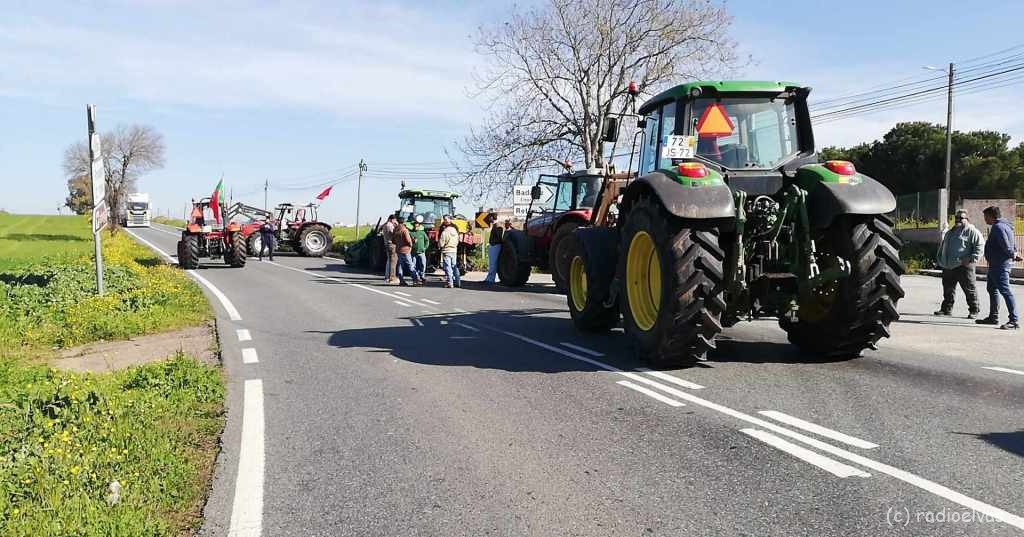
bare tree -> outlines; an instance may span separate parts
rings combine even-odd
[[[165,148],[162,135],[153,128],[145,125],[119,126],[114,131],[101,134],[101,146],[105,169],[106,199],[111,216],[111,228],[115,229],[119,223],[116,217],[122,201],[134,187],[139,177],[150,171],[161,168],[164,164],[164,154]],[[72,182],[77,178],[89,176],[91,164],[87,142],[78,142],[66,148],[63,163],[64,172],[69,179],[69,190],[73,187]],[[71,190],[72,197],[75,191]]]
[[[726,36],[732,19],[724,7],[706,0],[548,0],[542,7],[512,14],[510,21],[478,31],[477,50],[490,65],[476,76],[477,94],[489,98],[493,113],[459,145],[468,163],[468,172],[452,181],[476,198],[511,189],[511,185],[532,170],[569,160],[589,168],[604,166],[601,137],[607,115],[626,111],[628,82],[635,81],[640,91],[649,95],[673,83],[720,74],[736,66],[736,43]]]

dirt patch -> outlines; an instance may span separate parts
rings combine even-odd
[[[179,351],[212,365],[219,365],[218,348],[215,324],[211,322],[200,326],[162,333],[137,337],[129,340],[93,343],[63,351],[59,357],[50,360],[50,365],[56,369],[81,372],[107,372],[159,361],[172,357]]]

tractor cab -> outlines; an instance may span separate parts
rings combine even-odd
[[[640,158],[640,174],[644,175],[656,170],[675,169],[684,162],[696,162],[714,170],[733,188],[740,188],[749,194],[772,194],[782,187],[784,175],[792,175],[800,166],[815,162],[813,136],[806,98],[810,90],[794,83],[737,81],[733,82],[696,82],[675,87],[656,96],[639,110],[644,128],[644,140]],[[703,179],[701,167],[694,165],[691,179]]]
[[[395,216],[403,218],[410,227],[414,221],[422,223],[425,229],[430,230],[446,215],[463,221],[466,219],[455,214],[453,202],[459,195],[453,192],[415,189],[404,189],[399,192],[400,207],[395,212]],[[464,233],[466,229],[459,229]]]
[[[280,203],[275,208],[277,215],[277,219],[282,227],[297,227],[307,222],[313,222],[318,221],[317,204],[296,205],[291,203]]]
[[[211,198],[205,197],[193,202],[193,207],[190,213],[187,227],[193,232],[197,232],[208,233],[216,229],[221,229],[224,223],[218,224],[214,214]],[[223,222],[223,212],[221,212],[222,217],[221,220]]]
[[[567,213],[572,213],[582,221],[589,220],[591,210],[597,205],[604,178],[603,174],[590,171],[581,171],[556,175],[544,174],[540,175],[537,182],[531,190],[531,202],[527,210],[525,228],[530,236],[542,237],[547,234],[548,228],[557,222]]]

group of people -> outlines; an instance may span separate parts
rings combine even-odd
[[[384,279],[386,283],[404,286],[423,286],[426,282],[427,251],[429,244],[429,239],[422,223],[414,220],[411,231],[407,226],[404,218],[390,214],[380,231],[387,251],[387,259]],[[452,221],[450,216],[444,215],[439,229],[438,244],[441,255],[441,265],[445,275],[445,288],[461,288],[461,275],[457,262],[458,245],[460,241],[458,229]]]
[[[944,236],[939,246],[936,258],[937,263],[942,270],[943,300],[935,315],[948,316],[952,314],[956,287],[961,287],[967,299],[969,319],[975,319],[976,324],[999,325],[1000,295],[1006,303],[1009,315],[1008,322],[998,327],[1007,330],[1019,329],[1019,320],[1014,297],[1010,284],[1010,275],[1013,262],[1022,260],[1015,247],[1013,224],[1002,217],[1000,207],[991,206],[983,210],[984,221],[991,227],[987,240],[983,240],[981,232],[970,221],[966,211],[958,210],[955,215],[955,225]],[[978,319],[980,308],[975,285],[976,275],[976,265],[983,253],[987,262],[986,285],[989,296],[989,316]]]

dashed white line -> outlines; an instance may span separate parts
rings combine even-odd
[[[852,477],[870,477],[870,474],[856,468],[824,456],[798,445],[794,444],[766,431],[750,428],[743,428],[742,432],[784,452],[841,478]]]
[[[394,300],[393,302],[398,305],[405,307],[411,307],[411,304],[409,304],[399,300]]]
[[[263,494],[265,455],[264,442],[264,414],[262,380],[258,379],[252,379],[244,381],[244,393],[241,437],[234,497],[228,535],[232,537],[260,537],[262,532]]]
[[[252,339],[249,329],[237,329],[236,332],[237,338],[239,342],[251,341]]]
[[[257,353],[255,349],[250,347],[241,349],[242,359],[242,364],[249,364],[258,363],[258,357]]]
[[[618,383],[617,384],[631,389],[674,407],[684,406],[684,404],[654,391],[625,380],[615,382]]]
[[[442,303],[427,299],[421,299],[422,301],[423,302],[434,305],[442,305],[440,304]]]
[[[243,320],[238,311],[230,300],[217,287],[193,270],[186,270],[186,272],[213,293],[228,314],[230,319],[234,321]],[[126,230],[130,235],[160,254],[173,263],[174,259],[168,254],[148,241],[142,238],[130,231]]]
[[[428,307],[414,300],[405,298],[395,294],[379,290],[362,284],[350,282],[343,279],[330,276],[322,275],[288,266],[275,262],[269,262],[269,264],[285,269],[300,273],[314,278],[325,279],[341,282],[347,285],[385,296],[395,299],[402,299],[415,305],[422,307]],[[423,300],[425,303],[430,301]]]
[[[603,353],[589,349],[585,347],[580,346],[567,342],[561,342],[560,344],[566,347],[589,355],[595,357],[601,357],[605,356]]]
[[[760,414],[775,420],[806,431],[863,449],[873,449],[878,447],[877,444],[854,437],[783,413],[769,410],[770,411],[759,411]]]
[[[645,368],[638,368],[637,370],[664,381],[668,382],[690,389],[704,389],[703,386],[674,376],[660,371],[656,371]]]
[[[394,291],[395,294],[405,297],[410,297],[413,295],[399,291]]]
[[[1024,371],[1021,371],[1008,368],[998,367],[982,367],[985,369],[1000,372],[1008,373],[1018,375],[1024,375]]]
[[[474,332],[478,332],[481,330],[480,329],[474,326],[465,323],[459,322],[457,322],[453,323]]]

